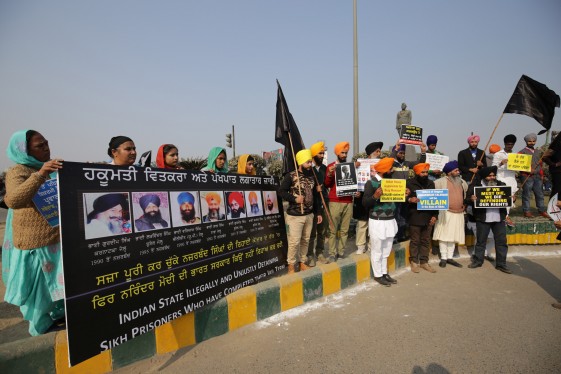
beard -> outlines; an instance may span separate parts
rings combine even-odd
[[[181,213],[181,218],[186,222],[191,222],[195,217],[195,213],[194,208],[193,210],[187,211],[182,210]]]
[[[258,204],[251,204],[251,213],[255,214],[259,212],[259,208]]]
[[[239,218],[241,214],[242,210],[240,209],[235,209],[237,210],[231,209],[231,217],[234,218]]]
[[[118,219],[120,220],[113,220],[109,221],[108,226],[110,231],[114,234],[119,234],[123,233],[122,220]]]
[[[157,223],[161,221],[162,219],[161,213],[158,209],[158,211],[154,211],[147,213],[144,214],[144,217],[148,222],[153,223]]]
[[[270,203],[267,204],[267,209],[270,211],[272,211],[274,207],[274,204],[272,203],[268,204]]]
[[[489,186],[497,186],[497,181],[495,180],[491,180],[487,181],[486,179],[486,185]]]
[[[215,220],[219,219],[219,210],[217,209],[209,209],[208,216],[209,219],[211,220]]]
[[[449,176],[449,179],[453,184],[457,186],[462,184],[462,180],[461,176],[457,175],[459,176]]]
[[[345,163],[347,158],[348,157],[341,158],[343,157],[337,156],[338,162],[341,163]]]

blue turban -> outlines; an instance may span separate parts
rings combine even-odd
[[[142,196],[139,200],[139,204],[144,212],[147,206],[151,203],[159,207],[161,202],[159,197],[157,195],[153,194],[149,194]]]
[[[406,150],[406,145],[403,143],[399,144],[399,147],[398,147],[396,152],[405,152]]]
[[[437,136],[433,135],[429,135],[427,138],[426,142],[427,146],[432,144],[436,145],[438,140]]]
[[[443,172],[447,174],[452,171],[458,168],[459,168],[459,166],[458,161],[454,160],[445,164],[443,168]]]
[[[177,200],[180,206],[181,205],[185,203],[188,203],[192,205],[194,205],[195,198],[194,197],[191,193],[187,192],[183,192],[178,195]]]

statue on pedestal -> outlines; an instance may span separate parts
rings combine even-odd
[[[412,113],[411,111],[406,109],[407,107],[406,103],[402,103],[401,106],[402,110],[397,113],[396,124],[396,129],[399,135],[401,129],[401,125],[404,124],[411,125],[412,123]]]

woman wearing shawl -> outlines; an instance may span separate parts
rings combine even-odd
[[[162,144],[158,150],[156,160],[156,164],[158,168],[182,169],[178,164],[179,159],[178,154],[178,149],[175,145],[171,144]]]
[[[125,136],[117,136],[110,139],[108,150],[108,154],[112,159],[110,164],[114,165],[125,166],[130,166],[135,163],[137,154],[135,145],[133,141],[129,138]]]
[[[248,154],[244,154],[239,157],[238,161],[238,165],[237,172],[239,174],[256,175],[256,171],[254,165],[254,157]]]
[[[17,164],[6,173],[6,190],[5,201],[9,208],[2,250],[2,277],[6,286],[5,301],[19,306],[24,319],[29,321],[29,333],[34,336],[47,332],[54,322],[64,316],[64,285],[62,269],[59,231],[58,227],[51,227],[36,208],[32,200],[43,183],[52,177],[58,169],[62,168],[62,160],[58,159],[51,160],[48,142],[41,134],[33,130],[15,132],[11,137],[7,151],[8,158]]]
[[[228,173],[229,171],[228,167],[228,163],[225,149],[221,147],[214,147],[210,150],[207,162],[207,166],[201,169],[201,171],[207,171],[212,173],[217,172]]]

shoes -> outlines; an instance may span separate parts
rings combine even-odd
[[[505,266],[502,265],[498,265],[497,264],[496,269],[501,271],[507,274],[512,274],[512,271],[510,269]]]
[[[295,269],[293,264],[288,264],[288,274],[292,274],[295,273]]]
[[[310,266],[306,265],[306,263],[304,262],[300,262],[300,271],[304,271],[310,269]]]
[[[509,216],[506,216],[505,221],[506,225],[510,227],[515,227],[515,223],[513,222]]]
[[[419,265],[417,263],[413,262],[410,263],[411,271],[414,273],[418,273],[420,272]]]
[[[561,303],[553,303],[552,306],[553,307],[557,309],[561,309]]]
[[[326,263],[326,259],[324,255],[322,254],[324,253],[320,253],[317,257],[317,261],[322,263]]]
[[[439,265],[439,267],[443,268],[446,267],[447,261],[445,260],[440,260]]]
[[[338,254],[338,259],[343,259],[347,256],[343,253],[342,254]]]
[[[431,273],[436,273],[436,269],[435,271],[428,263],[424,263],[420,265],[421,268]]]
[[[382,276],[383,277],[374,277],[374,280],[380,284],[387,287],[391,286],[391,283]]]
[[[524,217],[527,218],[534,218],[534,215],[530,212],[524,212]]]
[[[334,257],[336,256],[330,256],[326,259],[325,263],[327,264],[332,263],[337,261],[338,260]]]
[[[358,250],[357,248],[356,254],[359,255],[364,254],[365,252],[364,248],[361,249],[360,247]]]
[[[396,280],[389,276],[389,274],[384,274],[383,277],[387,281],[391,283],[392,284],[397,284],[397,280]]]
[[[539,215],[540,216],[549,220],[551,220],[550,216],[545,212],[540,212]]]
[[[482,264],[481,263],[473,262],[469,264],[468,267],[469,268],[477,268],[482,267]]]
[[[489,255],[485,255],[484,258],[485,259],[488,261],[493,262],[495,261],[495,258],[493,256]]]
[[[308,257],[306,262],[307,266],[311,267],[315,267],[316,265],[316,261],[314,256],[312,255],[308,256]]]
[[[448,259],[450,260],[446,260],[447,263],[459,268],[462,268],[463,266],[463,265],[452,259]]]

